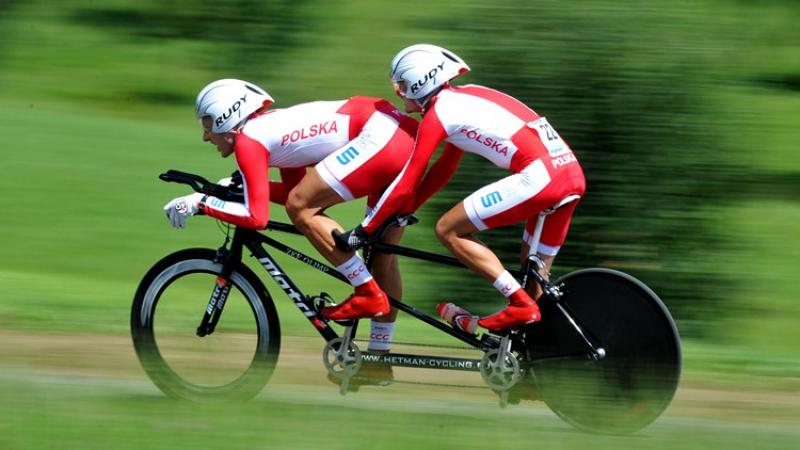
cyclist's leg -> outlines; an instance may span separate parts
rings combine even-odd
[[[481,319],[479,325],[494,330],[514,327],[539,319],[539,312],[533,299],[503,267],[499,259],[476,239],[471,235],[476,231],[510,225],[523,221],[556,202],[552,197],[551,178],[543,164],[537,161],[521,172],[507,177],[480,189],[468,197],[458,206],[447,213],[437,226],[437,234],[445,245],[464,263],[493,284],[509,301],[509,306],[497,314]]]
[[[537,256],[544,262],[545,266],[544,268],[540,268],[539,272],[543,277],[544,279],[549,280],[550,271],[554,262],[555,256],[546,255],[537,252]],[[542,292],[541,286],[534,280],[529,280],[528,285],[526,289],[529,295],[534,299],[538,299]],[[527,242],[523,241],[521,248],[520,255],[521,270],[524,270],[529,253],[530,246]]]
[[[343,252],[336,247],[331,233],[334,229],[343,230],[338,223],[324,213],[325,209],[346,200],[340,193],[346,187],[340,184],[334,189],[320,174],[317,168],[313,168],[289,194],[286,206],[287,213],[295,225],[308,239],[317,250],[337,268],[355,288],[355,293],[347,300],[354,300],[350,306],[345,306],[347,301],[334,307],[323,308],[322,314],[337,321],[346,318],[328,314],[341,309],[349,313],[353,306],[358,306],[357,317],[345,317],[350,318],[368,317],[390,313],[389,304],[385,294],[374,279],[362,260],[355,252]]]
[[[397,256],[393,254],[375,252],[373,256],[373,263],[371,268],[373,275],[380,286],[388,296],[398,300],[402,299],[402,284]],[[372,318],[370,326],[370,338],[368,346],[368,350],[372,351],[387,352],[391,350],[398,310],[393,306],[388,314]],[[389,227],[381,237],[381,242],[395,245],[400,242],[404,229],[399,227]],[[367,200],[367,208],[365,214],[369,215],[381,197],[382,190],[369,196]],[[385,372],[391,375],[391,368],[387,366]]]
[[[335,229],[342,231],[342,227],[322,212],[327,208],[336,204],[371,195],[382,190],[393,181],[407,160],[413,145],[413,136],[398,126],[397,122],[380,112],[375,112],[369,119],[359,135],[318,163],[289,194],[286,207],[291,220],[312,242],[322,255],[337,265],[344,263],[355,252],[343,253],[336,248],[330,232]]]
[[[505,270],[501,262],[496,255],[477,238],[472,235],[480,230],[469,219],[463,202],[461,202],[444,214],[438,221],[435,228],[435,234],[442,244],[446,246],[459,261],[488,281],[493,282]]]
[[[311,168],[303,178],[289,194],[286,205],[286,210],[289,217],[301,233],[303,233],[322,256],[335,265],[340,265],[353,256],[354,252],[344,253],[336,247],[331,234],[334,229],[342,229],[338,223],[324,213],[325,209],[345,201],[340,194],[329,186],[322,178],[315,168]]]
[[[379,285],[390,297],[398,300],[402,299],[402,285],[397,256],[392,254],[376,253],[373,260],[372,273]],[[370,335],[367,350],[381,352],[390,352],[393,345],[394,334],[398,312],[396,308],[392,307],[389,313],[382,316],[372,318],[370,325]],[[386,231],[382,238],[382,242],[393,244],[398,244],[402,236],[403,228],[392,227]],[[376,370],[378,374],[383,374],[384,379],[392,379],[392,371],[390,366],[385,366]]]
[[[537,255],[545,265],[539,272],[545,279],[549,281],[549,275],[557,254],[565,241],[573,214],[579,199],[565,205],[546,217],[536,252]],[[538,217],[531,217],[527,221],[523,235],[520,256],[521,267],[523,270],[530,251],[530,247],[533,243],[533,237]],[[538,282],[530,281],[527,290],[534,299],[538,299],[542,292],[541,287]],[[569,190],[559,194],[562,198],[574,194],[583,195],[583,188],[579,186],[572,186]]]
[[[474,232],[515,224],[536,215],[548,205],[547,200],[543,202],[539,201],[540,194],[547,188],[550,179],[543,165],[534,163],[534,169],[542,173],[530,174],[527,169],[521,173],[513,174],[479,189],[445,214],[436,225],[436,234],[442,243],[450,249],[459,260],[484,278],[493,282],[505,269],[494,253],[473,236]]]
[[[361,133],[339,151],[333,153],[318,164],[313,172],[345,201],[370,195],[380,191],[393,181],[404,165],[412,149],[414,137],[406,130],[399,127],[396,121],[381,113],[375,113],[368,121]],[[323,309],[323,314],[335,320],[342,320],[390,314],[388,299],[379,285],[385,283],[398,294],[396,287],[399,282],[399,271],[383,270],[381,274],[382,279],[374,280],[358,256],[354,252],[352,258],[342,263],[342,267],[360,264],[354,271],[344,273],[356,288],[356,294],[335,307]],[[331,223],[337,228],[342,229],[328,217],[328,227],[321,230],[328,242],[333,245],[330,233],[333,229]],[[384,259],[378,262],[379,271],[392,261]],[[348,158],[340,158],[342,150],[347,152]],[[361,274],[355,279],[350,276],[356,272]],[[381,304],[380,308],[371,305]]]
[[[472,221],[467,212],[463,201],[441,217],[436,226],[436,235],[440,240],[459,260],[486,280],[492,282],[493,286],[505,296],[510,303],[507,307],[499,312],[479,320],[478,325],[491,330],[497,330],[516,327],[535,321],[539,319],[539,311],[536,304],[504,267],[495,254],[472,235],[480,229]]]
[[[372,272],[378,283],[387,294],[393,298],[400,300],[402,299],[402,283],[397,256],[392,254],[376,253],[374,256],[374,262]],[[390,244],[398,244],[403,234],[403,228],[396,228],[392,227],[386,231],[381,241]],[[394,322],[397,316],[397,309],[392,307],[392,311],[386,315],[372,319],[378,322]]]
[[[546,218],[536,253],[539,259],[544,263],[544,267],[540,267],[539,272],[545,280],[549,280],[550,272],[557,254],[565,240],[573,212],[578,201],[575,201],[560,208]],[[526,224],[520,254],[521,269],[524,269],[530,251],[535,227],[538,217],[530,218]],[[538,299],[542,292],[541,286],[537,282],[530,280],[526,290],[534,299]]]

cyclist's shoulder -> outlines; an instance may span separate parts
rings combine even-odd
[[[346,99],[339,99],[337,100],[319,100],[295,104],[283,110],[283,117],[289,117],[315,115],[328,115],[336,113],[343,105],[347,104],[348,100]]]
[[[448,122],[463,122],[478,126],[483,123],[493,121],[499,117],[504,117],[512,115],[526,121],[534,119],[538,116],[533,109],[514,97],[496,89],[480,85],[469,84],[460,86],[450,86],[438,95],[434,104],[431,109],[439,117]]]
[[[361,113],[363,112],[370,113],[378,111],[388,114],[392,114],[395,112],[399,112],[395,106],[388,100],[384,98],[360,95],[349,97],[342,107],[339,112],[347,114],[350,113]]]
[[[443,90],[439,97],[448,101],[446,102],[460,102],[475,103],[476,101],[493,103],[502,106],[507,106],[511,104],[521,104],[521,101],[506,92],[493,88],[481,85],[472,84],[457,86],[451,86],[447,89]]]
[[[308,123],[330,120],[334,117],[346,100],[330,101],[323,100],[296,104],[285,108],[269,110],[247,122],[243,130],[246,134],[263,136],[270,134],[279,134],[285,130],[304,126]]]

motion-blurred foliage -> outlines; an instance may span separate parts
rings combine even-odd
[[[0,94],[23,104],[56,103],[64,110],[106,114],[170,124],[197,137],[191,109],[196,90],[209,80],[222,77],[249,78],[264,85],[278,100],[278,105],[358,94],[391,96],[387,75],[388,62],[396,50],[415,42],[432,42],[451,48],[469,62],[473,71],[456,82],[485,84],[518,97],[550,120],[575,150],[587,173],[588,191],[575,216],[571,233],[556,266],[558,274],[575,267],[603,265],[626,270],[653,286],[677,316],[684,336],[716,335],[722,315],[762,309],[781,317],[783,304],[732,304],[753,292],[747,277],[771,279],[751,265],[731,263],[732,258],[752,261],[758,219],[748,227],[725,218],[741,216],[742,209],[769,199],[782,206],[797,201],[798,168],[783,161],[796,145],[798,124],[797,93],[800,76],[796,3],[789,1],[753,2],[727,0],[627,2],[612,1],[506,0],[499,2],[326,2],[321,0],[200,2],[189,0],[112,0],[105,2],[0,2]],[[419,212],[425,220],[409,232],[407,243],[440,249],[430,230],[439,214],[482,185],[504,176],[503,172],[468,154],[450,185]],[[425,293],[410,299],[420,306],[448,297],[487,313],[503,303],[488,284],[460,272],[454,279],[431,268]],[[511,265],[515,265],[521,227],[484,233],[487,241]],[[186,149],[167,149],[178,167]],[[761,209],[745,210],[757,218]]]
[[[746,92],[760,85],[796,97],[798,73],[781,58],[761,67],[744,54],[765,47],[779,35],[799,37],[787,27],[791,19],[776,23],[773,17],[755,9],[752,15],[728,14],[724,2],[652,2],[633,5],[626,2],[593,2],[585,8],[560,1],[507,1],[499,5],[482,5],[460,10],[456,17],[428,20],[429,27],[450,30],[459,50],[473,68],[468,81],[488,85],[514,95],[548,118],[577,152],[587,176],[588,191],[576,213],[568,241],[556,263],[558,272],[571,268],[601,265],[623,269],[647,281],[667,302],[688,336],[712,335],[724,316],[743,312],[732,302],[731,292],[746,289],[747,281],[738,273],[722,273],[713,261],[719,254],[737,255],[736,224],[727,224],[733,229],[720,233],[715,211],[728,205],[777,198],[797,198],[800,175],[795,167],[779,173],[750,163],[751,152],[762,153],[763,149],[742,148],[741,142],[729,138],[746,133],[747,118],[761,114],[746,104],[731,105],[734,92]],[[445,193],[431,200],[440,213],[477,188],[504,175],[479,158],[467,158]],[[519,233],[504,231],[487,233],[487,242],[513,260],[519,245]],[[467,299],[481,281],[468,277],[456,286]],[[775,26],[774,35],[764,36],[764,26]],[[773,46],[771,53],[791,45],[791,41]],[[798,122],[797,111],[789,121]],[[762,144],[772,145],[768,137]]]
[[[131,2],[123,7],[87,7],[78,9],[74,15],[74,20],[81,24],[102,28],[118,36],[126,37],[144,45],[161,43],[171,40],[187,40],[204,43],[208,46],[210,69],[226,66],[234,67],[238,77],[246,79],[268,77],[270,67],[278,71],[280,66],[265,64],[292,50],[304,32],[313,32],[313,24],[302,14],[297,14],[308,0],[291,0],[267,1],[239,0],[219,2],[200,2],[193,0],[172,0],[152,2]],[[182,101],[184,96],[178,96]]]
[[[627,270],[646,281],[664,297],[685,326],[711,311],[724,311],[721,286],[733,282],[694,264],[703,254],[725,243],[708,228],[707,206],[723,199],[736,181],[728,178],[730,162],[716,136],[730,131],[714,123],[720,115],[711,95],[714,69],[732,48],[714,48],[712,41],[727,30],[708,27],[708,13],[689,3],[660,4],[658,9],[634,8],[619,2],[608,2],[590,10],[566,7],[563,1],[534,2],[511,1],[503,8],[475,7],[463,16],[482,16],[480,21],[461,20],[454,33],[462,41],[466,60],[473,62],[473,81],[493,86],[520,98],[550,120],[578,154],[587,176],[588,191],[575,216],[568,242],[556,264],[561,273],[565,268],[601,265]],[[444,206],[486,182],[499,178],[497,171],[487,171],[485,162],[471,157],[462,169],[471,175],[454,178],[447,193],[434,201]],[[505,231],[488,241],[512,256],[519,245],[519,234]],[[681,330],[695,335],[703,329],[699,326]]]

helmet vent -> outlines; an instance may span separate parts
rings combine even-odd
[[[255,87],[248,84],[245,84],[245,87],[249,90],[255,93],[260,95],[264,95],[265,93],[261,90]]]
[[[450,53],[445,51],[442,51],[442,54],[446,57],[452,61],[456,63],[459,63],[459,60],[454,56]]]

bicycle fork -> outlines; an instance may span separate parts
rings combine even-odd
[[[224,245],[217,250],[217,260],[223,262],[223,268],[221,273],[217,276],[216,281],[202,320],[196,331],[197,336],[204,337],[213,333],[220,319],[231,288],[231,283],[230,278],[233,271],[227,267],[233,265],[228,263],[231,260],[232,252],[228,251]]]
[[[196,332],[198,336],[203,337],[213,333],[221,315],[230,290],[230,281],[220,276],[218,276],[210,299],[202,321]]]

